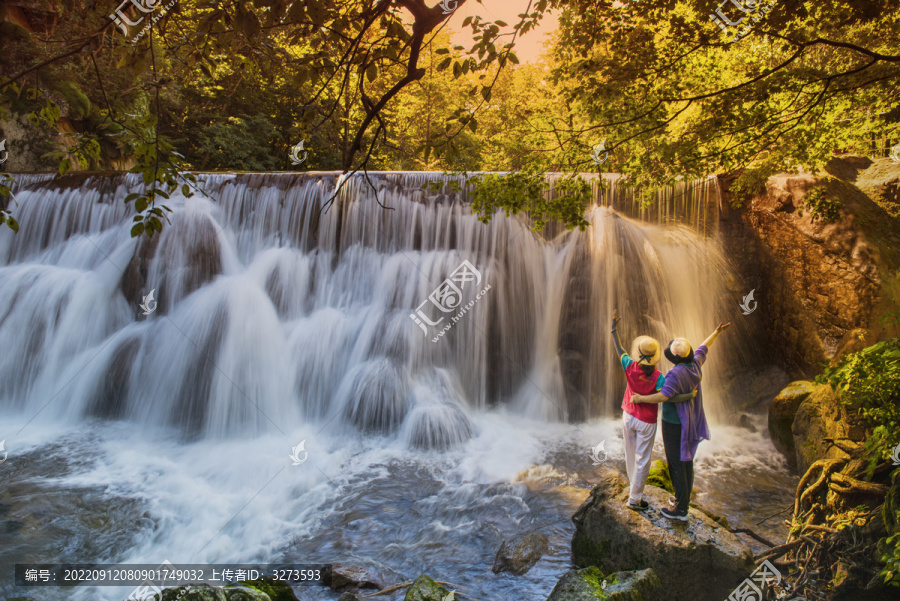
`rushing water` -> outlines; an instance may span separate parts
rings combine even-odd
[[[20,176],[16,196],[20,234],[0,234],[0,382],[0,417],[9,460],[0,466],[0,547],[1,593],[11,595],[7,577],[16,562],[374,562],[399,579],[425,572],[458,585],[477,599],[544,599],[569,561],[570,516],[589,490],[593,473],[588,449],[606,438],[613,462],[622,462],[616,410],[625,384],[611,348],[608,318],[618,307],[625,341],[642,332],[666,341],[679,334],[698,344],[722,320],[737,322],[714,348],[704,371],[704,391],[715,439],[702,447],[697,486],[706,502],[739,523],[764,517],[786,507],[791,479],[766,438],[729,425],[743,393],[735,383],[756,353],[753,334],[727,293],[732,274],[715,237],[708,182],[672,190],[653,215],[626,203],[613,185],[601,186],[585,232],[531,231],[529,220],[498,215],[485,226],[450,191],[424,191],[436,174],[378,174],[348,179],[329,211],[321,212],[339,181],[334,174],[202,175],[203,194],[172,200],[172,224],[153,240],[130,238],[132,210],[120,201],[139,184],[134,176],[93,176],[63,186],[45,176]],[[491,574],[490,561],[503,539],[523,530],[542,531],[551,537],[550,553],[524,577]],[[37,598],[125,598],[129,589],[22,592]],[[290,453],[302,440],[308,456],[295,466]],[[334,598],[329,590],[307,589],[303,598]],[[633,221],[616,210],[651,221]]]

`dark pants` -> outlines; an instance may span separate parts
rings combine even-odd
[[[677,503],[677,511],[688,511],[694,476],[693,461],[680,461],[681,431],[681,425],[667,422],[662,419],[662,432],[665,452]]]

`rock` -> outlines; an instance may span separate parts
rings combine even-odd
[[[269,576],[265,576],[254,580],[248,580],[239,582],[236,586],[240,586],[253,589],[266,594],[271,601],[299,601],[296,595],[288,582],[276,579]]]
[[[749,367],[740,371],[731,378],[728,383],[728,388],[734,396],[736,402],[734,406],[736,411],[754,414],[765,413],[773,398],[786,386],[791,382],[792,378],[781,366],[773,365],[767,365],[759,367]]]
[[[834,357],[859,337],[851,331],[860,328],[868,333],[867,339],[878,335],[879,317],[897,303],[896,268],[900,246],[900,205],[885,197],[884,192],[900,171],[900,166],[887,161],[860,161],[833,169],[847,180],[809,175],[780,175],[769,178],[765,191],[737,209],[729,208],[730,202],[722,203],[720,230],[726,254],[733,259],[743,280],[752,283],[757,292],[768,291],[753,318],[761,325],[760,339],[771,342],[762,356],[780,356],[794,373],[818,374],[821,365]],[[814,219],[806,205],[807,195],[813,189],[824,192],[827,198],[840,203],[836,220]]]
[[[670,522],[659,513],[667,504],[669,493],[655,486],[646,486],[644,496],[651,505],[651,509],[641,513],[628,509],[624,475],[611,468],[602,468],[600,484],[592,490],[589,498],[572,517],[577,529],[572,541],[573,561],[578,567],[595,566],[605,572],[653,568],[663,584],[667,601],[723,601],[754,568],[751,550],[725,528],[697,509],[691,507],[689,522]]]
[[[228,601],[272,601],[267,594],[253,588],[237,585],[235,586],[229,586],[223,589]]]
[[[163,589],[159,595],[159,601],[229,601],[223,589],[206,584],[190,584],[185,586]]]
[[[404,601],[443,601],[450,591],[426,575],[422,574],[416,579],[407,591]]]
[[[559,581],[549,596],[547,601],[592,601],[602,599],[608,601],[654,601],[663,597],[659,595],[661,584],[653,569],[617,572],[606,576],[597,568],[593,566],[584,569],[568,571]]]
[[[741,427],[747,430],[752,433],[756,433],[757,429],[752,422],[752,418],[746,414],[741,414],[739,419],[739,423]]]
[[[546,553],[548,546],[548,538],[545,534],[532,533],[517,536],[503,542],[495,557],[492,569],[495,574],[503,571],[508,571],[518,575],[524,574]]]
[[[824,438],[853,438],[850,431],[855,429],[854,423],[840,405],[836,395],[829,385],[815,385],[810,394],[800,403],[793,421],[791,429],[794,444],[797,470],[802,474],[806,472],[812,463],[822,458],[847,459],[849,455],[837,447],[826,442]]]
[[[768,430],[773,444],[777,450],[785,455],[791,465],[796,465],[796,455],[793,436],[791,430],[796,413],[800,405],[813,391],[815,384],[809,381],[795,381],[779,392],[771,402],[768,413]]]
[[[339,597],[337,601],[364,601],[364,598],[358,594],[349,592],[345,592]]]
[[[336,591],[353,590],[372,588],[380,590],[386,587],[386,583],[384,577],[374,566],[358,564],[333,564],[330,572],[324,579],[326,584]]]
[[[358,427],[362,431],[376,433],[388,433],[394,431],[406,416],[410,405],[407,376],[387,358],[379,358],[355,366],[345,377],[336,394],[339,406],[343,407],[342,411],[344,419]]]

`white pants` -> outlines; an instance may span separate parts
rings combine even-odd
[[[651,455],[657,428],[657,424],[644,422],[623,411],[623,426],[627,473],[630,483],[629,503],[640,503],[649,472]]]

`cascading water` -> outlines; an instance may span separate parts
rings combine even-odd
[[[493,539],[473,548],[470,538],[487,524],[494,538],[543,512],[559,519],[547,529],[564,539],[573,498],[559,487],[591,478],[580,451],[618,427],[603,419],[615,415],[625,386],[609,338],[610,313],[619,308],[623,341],[645,333],[663,341],[682,335],[698,344],[718,323],[740,315],[725,303],[729,266],[710,230],[709,183],[693,183],[674,190],[652,224],[617,215],[614,187],[597,191],[601,203],[590,210],[588,231],[532,231],[528,219],[496,215],[488,226],[477,221],[462,198],[423,189],[440,174],[379,173],[347,179],[330,209],[323,212],[340,179],[334,174],[202,175],[203,194],[172,200],[172,224],[153,240],[130,238],[132,210],[120,200],[140,185],[137,176],[88,176],[69,186],[43,176],[17,176],[19,235],[0,234],[0,382],[0,404],[7,447],[23,471],[6,474],[14,496],[0,502],[14,516],[42,485],[65,491],[80,504],[109,503],[116,531],[97,534],[76,519],[59,534],[80,542],[49,559],[51,544],[33,531],[12,546],[18,555],[0,554],[0,565],[11,561],[128,561],[345,560],[348,556],[411,570],[433,565],[472,581],[481,579],[435,551],[426,524],[466,553],[490,554]],[[752,339],[739,323],[712,351],[703,378],[708,415],[727,422],[733,368],[753,353]],[[400,540],[380,554],[362,547],[394,535],[382,521],[404,504],[421,537]],[[540,575],[563,567],[565,553],[559,552],[531,577],[507,585],[526,598],[547,596]],[[311,458],[304,471],[292,464],[289,450],[303,439]],[[536,495],[533,480],[552,482],[553,494]],[[522,477],[521,471],[542,462],[551,466]],[[241,508],[266,490],[252,511]],[[427,458],[427,479],[417,472]],[[688,223],[667,224],[676,215]],[[60,459],[48,469],[46,456]]]

